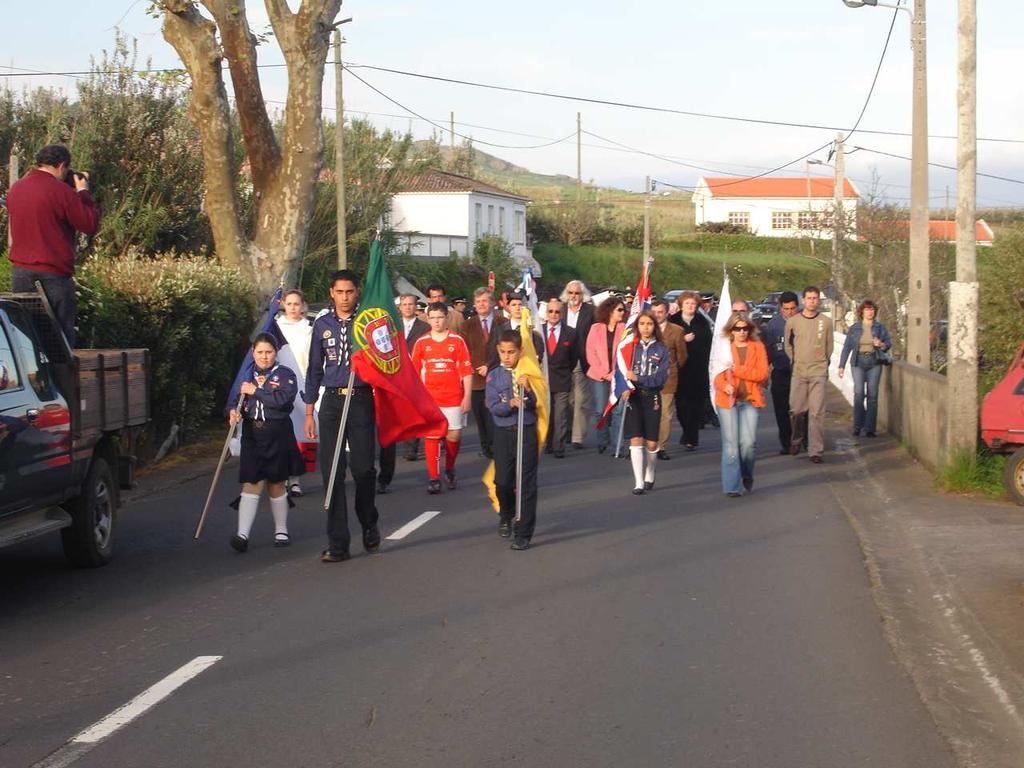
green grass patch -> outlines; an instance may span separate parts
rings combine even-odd
[[[826,268],[802,256],[781,252],[766,252],[758,250],[713,250],[709,248],[669,246],[655,249],[652,283],[657,295],[675,289],[720,290],[723,264],[728,268],[733,296],[757,301],[767,292],[786,289],[799,290],[809,284],[823,284],[827,278]],[[635,285],[642,265],[642,253],[636,249],[613,246],[582,246],[572,247],[555,244],[536,244],[533,254],[543,267],[543,282],[548,289],[560,286],[571,279],[581,279],[590,286],[601,287],[613,286],[622,288]]]
[[[12,266],[10,261],[6,256],[0,257],[0,292],[6,292],[11,290],[11,276]]]
[[[993,454],[982,448],[975,457],[963,452],[954,455],[946,465],[937,475],[936,484],[939,489],[947,493],[968,494],[981,494],[991,498],[1005,498],[1006,492],[1002,477],[1006,460],[1005,456]]]

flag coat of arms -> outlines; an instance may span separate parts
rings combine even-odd
[[[651,304],[651,290],[649,269],[654,259],[645,262],[626,324],[626,329],[615,351],[615,358],[612,365],[613,377],[609,391],[609,399],[604,412],[597,426],[602,427],[623,395],[629,390],[635,389],[633,384],[625,377],[630,369],[637,340],[635,329],[636,320],[640,313],[649,309]]]
[[[411,364],[404,337],[398,330],[393,290],[386,269],[379,240],[372,243],[367,277],[353,324],[353,348],[351,363],[356,374],[373,388],[378,439],[382,446],[419,437],[441,437],[447,433],[448,423]]]

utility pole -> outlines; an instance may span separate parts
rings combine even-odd
[[[926,0],[914,0],[912,28],[913,76],[913,95],[910,236],[907,359],[908,363],[930,370],[930,284],[928,178],[928,142],[926,48]]]
[[[649,175],[645,179],[644,221],[643,248],[644,264],[648,264],[650,257],[650,224],[651,202],[651,180]]]
[[[977,171],[976,88],[977,27],[976,0],[958,0],[958,110],[956,248],[956,281],[949,283],[949,308],[947,394],[948,398],[947,443],[950,458],[957,451],[975,460],[978,430],[977,343],[978,289],[976,266],[976,175]]]
[[[833,235],[831,269],[833,285],[835,293],[835,301],[833,311],[833,322],[837,322],[839,329],[845,330],[845,315],[842,273],[842,240],[844,232],[846,213],[844,199],[845,178],[844,139],[843,132],[838,132],[835,144],[835,176],[833,202],[834,209],[833,220]]]
[[[582,200],[582,176],[581,153],[581,113],[577,111],[577,201],[579,204]]]
[[[454,111],[450,111],[450,147],[454,162],[455,138],[455,131],[454,127],[455,123],[454,116]]]
[[[809,159],[805,161],[806,188],[807,206],[808,216],[807,214],[808,233],[810,237],[810,251],[812,259],[815,257],[815,240],[813,227],[814,223],[813,221],[812,194],[810,167],[811,163]]]
[[[344,123],[343,85],[341,53],[341,35],[338,26],[352,19],[346,19],[335,26],[333,33],[334,63],[336,92],[336,116],[335,161],[337,240],[337,266],[338,270],[347,268],[347,244],[345,190],[344,157],[343,143]]]
[[[19,178],[20,172],[20,159],[17,153],[19,147],[14,146],[9,155],[9,164],[8,191]],[[10,222],[8,217],[8,226],[7,241],[8,251],[9,253],[12,240]]]

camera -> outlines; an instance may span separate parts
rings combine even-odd
[[[89,177],[88,172],[82,172],[69,168],[65,177],[65,183],[73,189],[77,188],[75,182],[76,177],[82,177],[88,181]]]

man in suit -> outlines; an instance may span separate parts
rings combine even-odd
[[[591,388],[586,375],[588,365],[585,348],[587,336],[594,321],[594,309],[590,292],[582,281],[573,280],[568,282],[560,297],[563,308],[563,324],[574,330],[577,343],[577,363],[572,373],[573,385],[570,400],[572,408],[572,418],[571,441],[574,448],[580,449],[584,440],[592,409],[590,401]]]
[[[398,330],[403,334],[407,347],[407,354],[411,354],[413,346],[418,338],[430,331],[430,325],[417,317],[417,297],[412,294],[402,294],[399,298],[398,308],[402,325]],[[394,476],[397,447],[396,442],[388,446],[379,446],[379,469],[377,481],[377,493],[385,494]],[[413,461],[417,459],[419,444],[418,440],[404,442],[406,460]]]
[[[474,370],[471,401],[474,418],[478,430],[481,446],[481,454],[487,458],[493,458],[493,421],[485,403],[486,378],[488,369],[498,363],[496,347],[500,332],[507,327],[507,323],[495,311],[493,295],[489,289],[481,287],[474,292],[474,305],[476,314],[462,323],[461,334],[469,349],[471,361]]]
[[[579,355],[576,331],[564,324],[563,312],[565,307],[559,299],[553,297],[546,304],[546,321],[541,330],[547,363],[549,390],[551,395],[553,417],[548,434],[548,444],[555,458],[564,458],[565,443],[569,440],[571,427],[570,423],[571,409],[570,399],[573,389],[573,373],[577,366]]]
[[[427,287],[427,304],[438,302],[447,304],[445,288],[439,284],[433,284]],[[448,312],[448,329],[457,334],[461,334],[461,329],[464,319],[462,312],[457,310]]]
[[[675,416],[676,402],[675,394],[678,388],[679,368],[687,362],[687,349],[684,330],[679,326],[669,322],[668,304],[662,299],[658,298],[651,301],[651,311],[659,325],[663,342],[669,351],[670,359],[669,376],[662,390],[662,410],[660,419],[658,459],[667,460],[672,458],[665,448],[671,432],[671,425]]]

